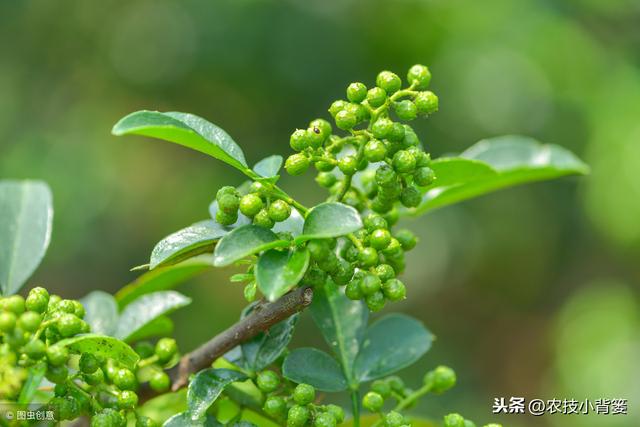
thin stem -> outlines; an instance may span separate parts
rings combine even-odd
[[[357,389],[351,391],[352,414],[353,416],[353,427],[359,427],[360,425],[360,416],[359,411],[360,413],[359,400],[359,393]]]

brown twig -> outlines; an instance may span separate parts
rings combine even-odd
[[[250,314],[193,351],[183,356],[178,364],[168,371],[172,384],[172,391],[179,390],[188,384],[190,375],[203,369],[210,367],[214,361],[236,346],[252,338],[259,333],[268,329],[275,324],[302,310],[312,302],[313,292],[311,288],[306,287],[297,289],[285,295],[272,303],[259,303]],[[141,392],[141,400],[147,400],[153,397],[154,393],[149,389]]]

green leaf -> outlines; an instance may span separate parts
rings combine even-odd
[[[137,353],[126,343],[116,338],[93,334],[85,334],[74,337],[61,340],[55,345],[60,345],[65,347],[72,353],[80,354],[85,353],[92,353],[103,358],[110,358],[119,362],[129,369],[133,369],[140,358]]]
[[[264,178],[271,178],[277,176],[283,163],[283,157],[279,155],[273,155],[263,159],[256,164],[253,169],[255,173],[259,175]]]
[[[337,392],[347,389],[347,382],[337,361],[326,353],[314,348],[301,348],[295,350],[288,355],[283,364],[283,375],[288,379],[297,383],[305,383],[311,385],[320,390],[330,392]]]
[[[156,244],[151,254],[149,268],[153,269],[159,266],[175,264],[179,262],[197,255],[213,251],[215,242],[230,232],[227,228],[223,227],[213,220],[204,220],[180,230],[164,238]]]
[[[357,210],[350,206],[341,203],[331,202],[319,204],[312,209],[307,216],[304,226],[302,235],[296,238],[296,242],[300,242],[312,239],[329,238],[342,236],[356,231],[362,228],[362,222]]]
[[[150,338],[155,337],[171,336],[174,330],[174,322],[168,317],[163,315],[156,318],[126,338],[128,343],[133,343]]]
[[[18,401],[19,405],[26,405],[30,403],[42,381],[47,369],[47,364],[44,362],[39,362],[32,366],[28,370],[28,376],[22,386]]]
[[[124,308],[128,304],[134,300],[145,294],[163,290],[171,289],[195,276],[213,267],[213,257],[210,253],[191,258],[178,264],[157,268],[142,275],[133,282],[120,289],[115,295],[117,301],[120,309]]]
[[[229,265],[241,259],[253,254],[277,247],[282,247],[291,245],[289,241],[279,240],[275,233],[263,227],[255,225],[245,225],[232,231],[220,240],[215,249],[214,254],[214,264],[217,268]]]
[[[486,167],[483,173],[477,164],[471,173],[471,163],[464,163],[468,173],[457,183],[446,175],[457,173],[452,166],[460,166],[464,162],[451,160],[434,161],[433,163],[437,178],[435,183],[427,189],[420,206],[409,211],[415,215],[515,185],[552,179],[568,175],[583,175],[589,172],[588,166],[569,151],[557,145],[543,144],[531,138],[520,136],[504,136],[480,141],[462,153],[459,157],[472,161],[485,163],[496,172],[492,174]]]
[[[202,418],[208,409],[215,401],[223,391],[225,387],[233,382],[240,381],[247,379],[246,375],[237,371],[226,369],[206,369],[197,373],[190,383],[187,392],[188,413],[190,418],[195,421]]]
[[[84,320],[88,323],[93,333],[103,335],[113,335],[116,329],[118,321],[118,308],[116,300],[111,294],[101,291],[93,291],[80,300],[81,303],[85,309],[86,313]]]
[[[220,160],[244,172],[248,169],[243,151],[223,129],[197,116],[185,113],[175,112],[139,111],[130,114],[120,120],[113,128],[112,133],[117,136],[126,135],[140,135],[157,138],[176,143],[211,156]]]
[[[261,333],[241,345],[242,355],[245,367],[254,372],[259,371],[270,365],[282,354],[292,337],[295,325],[298,319],[298,315],[296,314],[274,325],[266,332]]]
[[[190,416],[187,412],[183,412],[175,415],[168,419],[163,425],[163,427],[224,427],[214,417],[210,415],[206,415],[203,419],[197,420],[192,420]]]
[[[191,303],[191,299],[175,291],[161,291],[142,296],[126,306],[120,316],[114,337],[127,341],[136,332],[159,316],[168,314]]]
[[[353,372],[353,365],[360,348],[360,344],[364,335],[368,319],[368,310],[362,301],[352,301],[345,296],[340,288],[331,282],[327,282],[324,286],[315,288],[313,301],[311,305],[311,314],[314,321],[341,364],[346,378],[350,382],[354,381]]]
[[[307,270],[310,258],[309,251],[305,248],[299,248],[299,249],[281,250],[272,249],[263,253],[256,264],[255,271],[255,276],[260,290],[269,301],[274,301],[286,293],[298,284]]]
[[[412,364],[425,354],[431,346],[433,338],[432,334],[417,320],[408,316],[400,314],[391,314],[373,323],[367,330],[354,366],[355,376],[359,382],[363,382],[379,378],[395,372]]]
[[[463,184],[481,179],[492,178],[496,176],[498,172],[486,163],[478,160],[468,159],[457,157],[443,157],[432,161],[429,166],[433,169],[436,175],[436,181],[426,189],[438,187],[447,187],[459,184]]]
[[[36,269],[42,260],[50,241],[53,213],[51,190],[45,183],[38,181],[19,181],[7,180],[0,183],[0,289],[2,294],[7,295],[15,293],[19,290]]]

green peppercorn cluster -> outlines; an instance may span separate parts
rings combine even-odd
[[[216,200],[218,204],[218,209],[216,213],[216,221],[221,224],[227,226],[232,225],[237,222],[239,213],[252,220],[254,224],[261,226],[268,229],[273,228],[276,223],[285,221],[289,218],[292,212],[292,207],[285,201],[270,194],[265,185],[256,180],[250,187],[248,193],[243,195],[239,190],[231,186],[222,187],[216,194]]]
[[[255,382],[259,389],[267,395],[263,405],[263,411],[269,416],[275,420],[286,423],[288,427],[312,426],[317,427],[335,427],[344,421],[345,415],[343,408],[333,404],[323,405],[316,403],[316,391],[313,386],[306,384],[294,385],[273,371],[265,370],[257,375]]]
[[[148,381],[151,388],[159,392],[167,391],[170,386],[169,376],[161,369],[174,360],[177,354],[177,347],[174,339],[162,338],[154,346],[149,343],[142,343],[135,347],[142,360],[133,371],[114,360],[93,353],[71,354],[64,344],[64,339],[90,332],[90,327],[83,319],[86,311],[79,301],[63,299],[56,295],[50,295],[46,289],[39,287],[30,290],[26,299],[19,295],[8,296],[0,299],[0,396],[16,401],[27,375],[27,368],[43,363],[46,367],[45,378],[55,385],[53,397],[47,405],[56,414],[59,420],[71,420],[83,415],[90,416],[92,427],[112,427],[125,426],[128,412],[135,413],[138,403],[137,390],[141,380]],[[153,420],[136,414],[136,426],[149,427],[157,425]]]

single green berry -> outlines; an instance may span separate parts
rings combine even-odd
[[[381,250],[387,247],[391,240],[391,236],[390,232],[386,229],[377,229],[372,232],[369,238],[369,242],[372,247],[377,250]]]
[[[404,125],[404,137],[402,143],[405,148],[410,147],[417,147],[421,144],[415,132],[409,125],[405,124]]]
[[[414,155],[410,152],[406,150],[401,150],[394,154],[393,161],[393,166],[396,172],[401,173],[408,173],[412,172],[415,168],[416,164],[416,160]]]
[[[40,339],[30,340],[23,348],[23,352],[32,360],[37,360],[43,357],[46,353],[46,345]]]
[[[345,418],[345,414],[343,408],[334,404],[330,404],[325,406],[325,408],[327,412],[332,414],[336,420],[337,423],[341,423],[343,422]]]
[[[394,208],[385,214],[384,217],[390,226],[394,226],[399,221],[400,217],[400,213],[398,209],[394,207]]]
[[[414,120],[417,116],[417,108],[415,104],[410,100],[403,100],[394,104],[396,116],[401,120],[405,121],[409,121]],[[404,138],[404,131],[403,136]]]
[[[99,368],[97,370],[92,373],[88,374],[83,374],[83,378],[87,384],[94,386],[95,386],[104,382],[105,375],[104,374],[103,369]]]
[[[145,416],[138,415],[136,422],[135,427],[157,427],[159,426],[157,422],[150,418]]]
[[[418,185],[423,187],[430,185],[434,182],[436,177],[434,172],[431,168],[424,166],[426,167],[420,167],[415,171],[413,176],[414,178],[414,182]]]
[[[288,157],[285,163],[285,168],[288,173],[293,176],[297,176],[303,174],[308,168],[310,163],[308,158],[304,155],[299,153]]]
[[[365,227],[368,232],[372,232],[377,229],[387,229],[388,225],[385,219],[381,216],[377,214],[370,214],[365,218],[364,223]]]
[[[151,389],[157,392],[162,392],[166,391],[170,388],[171,382],[169,377],[166,373],[162,371],[158,371],[152,376],[149,381],[149,385]]]
[[[18,315],[22,314],[25,310],[25,301],[23,297],[19,295],[12,295],[3,299],[4,309]]]
[[[175,339],[169,338],[161,338],[156,344],[155,353],[161,363],[165,363],[171,360],[178,350],[177,344]]]
[[[407,81],[412,85],[414,89],[419,90],[423,90],[427,88],[431,80],[431,74],[429,70],[426,66],[417,64],[410,68],[407,74]]]
[[[374,108],[382,106],[385,102],[387,98],[387,94],[384,89],[379,87],[375,87],[371,89],[367,92],[366,99],[370,106]]]
[[[335,169],[336,163],[333,158],[325,158],[325,160],[319,160],[314,163],[315,166],[318,171],[323,172],[329,172]]]
[[[424,91],[426,92],[421,92],[414,98],[414,102],[416,106],[418,114],[425,115],[431,114],[438,111],[438,105],[439,101],[437,96],[433,92],[429,91]]]
[[[378,186],[383,187],[387,187],[398,184],[398,177],[394,170],[388,165],[385,164],[376,169],[375,180]]]
[[[395,411],[390,411],[392,412],[387,413],[384,418],[384,427],[401,427],[405,424],[405,420],[403,415]]]
[[[370,311],[375,312],[382,310],[385,304],[385,297],[381,290],[365,297],[365,301]]]
[[[370,118],[369,112],[363,105],[355,103],[350,103],[345,106],[345,111],[347,111],[354,114],[356,118],[356,124],[361,122]]]
[[[0,312],[0,332],[8,333],[12,331],[16,327],[17,319],[16,315],[12,312],[2,311],[4,312]]]
[[[331,136],[332,131],[332,127],[330,123],[326,120],[319,118],[314,120],[309,123],[309,129],[318,128],[325,139]]]
[[[338,259],[338,266],[336,270],[332,275],[332,278],[335,283],[340,286],[347,285],[345,284],[349,283],[354,273],[354,267],[347,261],[343,259]]]
[[[360,287],[361,279],[355,279],[348,283],[345,289],[345,294],[349,299],[354,300],[359,300],[363,298],[363,294]]]
[[[131,370],[124,368],[119,368],[116,372],[112,380],[115,385],[121,390],[135,390],[137,387],[137,382],[136,378],[134,374]]]
[[[76,308],[73,300],[65,299],[63,299],[57,303],[55,309],[65,313],[74,314],[75,316],[75,312]]]
[[[465,427],[465,421],[463,417],[459,414],[453,413],[454,414],[449,414],[444,417],[444,422],[443,427]]]
[[[359,255],[359,259],[360,263],[363,267],[370,267],[376,265],[378,262],[378,254],[375,248],[370,247],[366,247],[361,250]]]
[[[354,127],[357,123],[358,119],[357,114],[352,111],[344,109],[340,111],[335,115],[335,120],[337,127],[343,130],[348,130]]]
[[[66,384],[56,384],[54,388],[54,396],[57,397],[62,397],[68,394],[69,388]]]
[[[306,424],[310,417],[310,413],[309,409],[305,406],[297,405],[293,405],[289,410],[287,416],[287,427],[301,427]]]
[[[318,239],[316,240],[312,240],[308,242],[307,247],[310,253],[311,257],[314,261],[320,261],[324,259],[329,256],[330,250],[329,244],[327,240],[322,240]]]
[[[389,71],[383,71],[378,74],[376,81],[376,85],[381,88],[384,89],[387,94],[391,94],[400,90],[402,83],[400,77],[394,73]]]
[[[312,403],[315,399],[315,389],[313,386],[306,384],[298,384],[294,390],[292,396],[295,402],[299,405],[306,405]]]
[[[286,403],[283,397],[277,396],[269,396],[265,401],[263,408],[264,412],[271,417],[278,419],[283,416],[286,410]]]
[[[394,147],[397,146],[399,150],[401,146],[400,142],[404,140],[405,134],[405,128],[403,124],[398,122],[394,122],[391,131],[388,135],[387,138],[389,141],[399,143],[394,145]],[[396,152],[398,150],[391,149],[390,151]]]
[[[265,228],[270,229],[276,224],[271,218],[267,209],[263,208],[254,216],[253,221],[254,224]]]
[[[292,134],[290,138],[290,145],[293,150],[297,151],[301,151],[309,146],[309,140],[307,130],[301,129],[296,129]]]
[[[409,251],[416,247],[417,239],[414,233],[409,230],[405,229],[401,229],[396,232],[394,237],[396,238],[402,247],[405,251]]]
[[[46,289],[41,287],[37,287],[32,289],[29,293],[27,298],[25,302],[26,309],[30,311],[34,311],[38,313],[42,313],[46,311],[48,305],[49,299],[49,295]]]
[[[382,289],[385,297],[391,301],[400,301],[406,297],[406,289],[404,284],[399,280],[394,278],[387,281],[382,285]]]
[[[236,196],[239,194],[238,193],[235,187],[231,186],[224,186],[217,191],[216,196],[216,200],[219,201],[223,196],[228,195]]]
[[[238,218],[237,212],[235,213],[229,214],[220,209],[216,213],[216,214],[215,218],[218,223],[225,226],[229,226],[234,224],[237,222]]]
[[[328,172],[322,172],[317,175],[317,176],[315,180],[321,187],[328,188],[332,187],[337,181],[337,177],[333,174]]]
[[[385,144],[381,141],[376,139],[372,139],[366,143],[363,154],[365,158],[370,162],[379,162],[385,159],[386,153],[386,149]]]
[[[239,197],[234,194],[223,194],[218,200],[218,205],[220,210],[229,215],[232,215],[237,213],[240,203]]]
[[[350,84],[347,88],[346,92],[347,98],[349,101],[357,103],[364,101],[367,96],[367,88],[364,84],[359,82],[355,82]]]
[[[270,393],[274,391],[279,387],[280,383],[280,379],[278,375],[274,372],[269,370],[265,370],[258,374],[257,380],[256,380],[258,388],[262,391],[266,393]]]
[[[456,376],[455,371],[448,367],[444,366],[439,366],[426,374],[424,378],[424,384],[431,384],[431,391],[438,393],[442,393],[452,388],[456,383]]]
[[[268,213],[270,218],[275,222],[281,222],[287,219],[291,214],[291,209],[290,205],[286,202],[282,200],[276,200],[271,203],[268,209]]]
[[[82,331],[83,327],[83,321],[73,314],[68,313],[64,313],[57,319],[56,324],[58,330],[63,337],[70,337],[76,335]]]
[[[313,267],[308,269],[305,275],[301,281],[304,285],[313,287],[320,286],[324,284],[326,280],[326,273],[317,267]]]
[[[316,149],[322,146],[324,142],[329,135],[323,132],[321,127],[317,126],[310,126],[307,130],[309,144],[311,147]]]
[[[391,388],[387,381],[381,380],[375,380],[371,385],[371,389],[372,391],[377,393],[383,397],[384,398],[388,398],[391,394]]]
[[[382,117],[384,118],[380,118],[373,123],[371,130],[376,139],[383,139],[388,137],[393,130],[393,123],[390,119]]]
[[[68,376],[68,368],[64,365],[57,366],[49,365],[45,375],[47,379],[53,383],[57,384],[65,382]]]
[[[67,361],[69,357],[68,350],[64,347],[60,345],[49,345],[46,351],[48,361],[50,365],[55,366],[59,366],[64,365]]]
[[[246,216],[252,218],[263,208],[263,202],[261,198],[255,194],[251,193],[242,197],[240,201],[239,208],[241,213]]]
[[[120,409],[129,410],[133,409],[137,406],[138,402],[138,397],[136,393],[132,391],[128,390],[124,390],[119,393],[118,398],[118,405]]]
[[[348,155],[338,160],[338,167],[342,173],[349,176],[354,174],[357,170],[357,162],[355,156]]]
[[[364,408],[372,412],[379,412],[382,408],[384,404],[384,398],[379,394],[375,392],[368,392],[364,397],[362,403]]]
[[[336,427],[337,425],[337,421],[333,415],[333,414],[326,412],[325,413],[321,413],[317,415],[314,421],[314,427]]]
[[[334,117],[336,116],[338,112],[342,111],[348,103],[347,101],[343,100],[337,100],[332,103],[328,111]]]
[[[414,208],[420,205],[422,198],[422,193],[416,187],[412,186],[407,186],[409,187],[404,188],[401,193],[400,198],[402,205],[408,208]]]
[[[380,279],[383,283],[394,278],[395,277],[395,273],[394,268],[387,264],[381,264],[375,267],[375,273]]]
[[[100,366],[100,362],[93,354],[89,353],[83,353],[80,358],[79,365],[80,370],[84,373],[90,374],[96,371]]]

